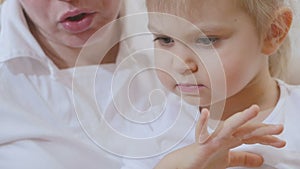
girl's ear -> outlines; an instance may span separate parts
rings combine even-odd
[[[273,22],[271,23],[269,28],[266,34],[266,36],[264,40],[262,51],[262,53],[266,55],[270,55],[274,54],[283,42],[288,34],[289,31],[292,23],[293,18],[293,14],[291,10],[292,9],[287,8],[281,8],[283,9],[279,9],[275,14],[275,16]]]

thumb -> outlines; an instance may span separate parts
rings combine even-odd
[[[233,152],[235,151],[230,151],[229,156],[229,166],[227,167],[235,167],[239,166],[248,167],[258,167],[262,165],[264,160],[263,157],[257,154],[248,152],[239,151]]]

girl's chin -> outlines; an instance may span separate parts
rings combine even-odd
[[[181,97],[186,103],[196,106],[204,107],[202,106],[206,107],[210,105],[211,104],[210,100],[208,101],[205,100],[200,98],[201,97],[191,96],[181,96]]]
[[[181,96],[181,99],[185,101],[187,103],[191,105],[202,107],[206,107],[207,108],[212,106],[212,105],[216,106],[221,106],[221,109],[223,106],[224,108],[224,103],[223,101],[225,100],[213,102],[212,101],[211,99],[202,98],[193,96]],[[217,107],[219,108],[220,108],[220,107]]]

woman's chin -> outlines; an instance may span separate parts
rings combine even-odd
[[[78,48],[78,49],[82,48],[86,45],[87,39],[82,39],[76,38],[76,39],[74,38],[66,42],[66,46],[70,47],[71,48]]]

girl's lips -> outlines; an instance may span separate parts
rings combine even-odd
[[[74,33],[80,33],[85,31],[89,29],[91,25],[96,12],[95,12],[88,10],[72,10],[74,11],[69,11],[62,16],[59,23],[63,25],[62,26],[67,32]]]
[[[195,95],[199,94],[200,90],[204,88],[205,88],[205,86],[201,84],[177,84],[176,86],[180,92],[190,94],[197,94]]]

